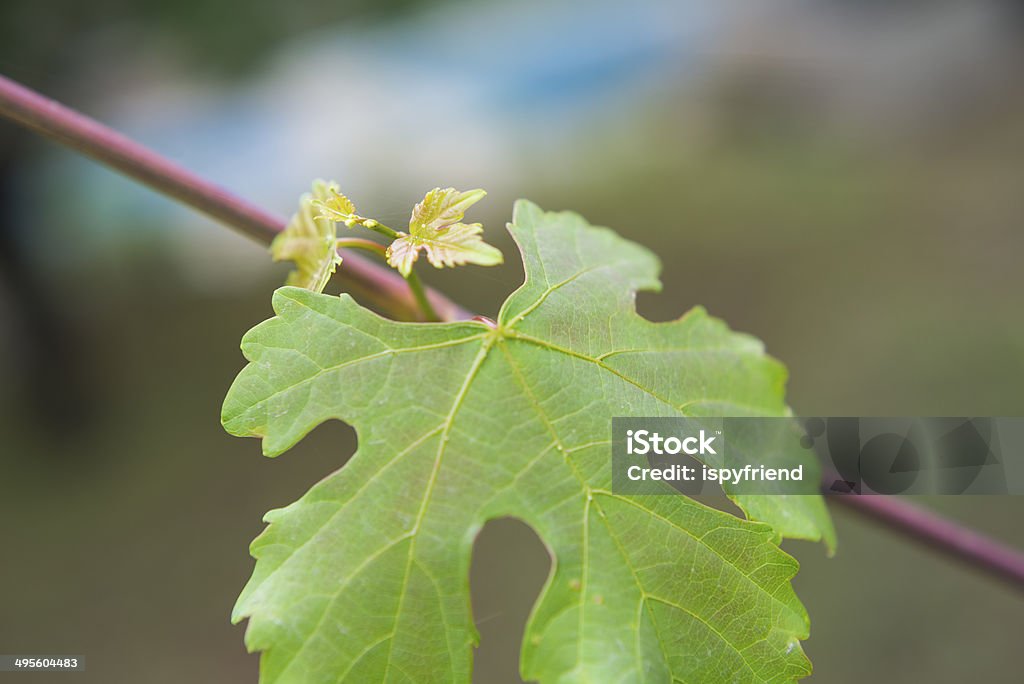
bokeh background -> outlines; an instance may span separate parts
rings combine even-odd
[[[500,2],[192,0],[11,0],[0,4],[0,72],[55,96],[272,210],[289,214],[313,177],[332,177],[371,214],[400,226],[413,202],[434,185],[487,188],[490,197],[473,212],[509,258],[506,267],[425,274],[472,310],[490,314],[523,276],[503,227],[518,196],[552,209],[570,208],[657,250],[665,261],[664,293],[641,296],[640,310],[655,319],[671,319],[697,303],[764,342],[790,368],[789,403],[807,415],[1022,415],[1024,367],[1024,12],[1018,2],[698,1],[692,0]],[[58,682],[254,682],[258,665],[227,616],[253,565],[246,552],[266,510],[290,503],[353,453],[355,437],[343,424],[326,425],[277,461],[261,457],[257,441],[231,438],[218,425],[220,401],[243,361],[237,346],[243,331],[270,315],[270,294],[286,273],[261,247],[106,170],[0,120],[0,653],[73,653],[87,656],[88,672],[54,677]],[[803,564],[796,586],[812,617],[812,637],[805,645],[819,682],[1021,681],[1022,596],[837,509],[840,550],[834,559],[807,542],[785,545]],[[536,536],[518,521],[488,525],[476,547],[471,579],[481,638],[476,681],[518,682],[516,663],[522,627],[549,563]],[[1022,497],[949,497],[917,501],[1023,547]]]

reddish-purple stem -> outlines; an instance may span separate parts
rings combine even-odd
[[[216,219],[261,243],[268,244],[285,226],[285,219],[268,212],[208,181],[100,123],[0,75],[0,114],[27,128],[76,150],[97,161],[107,165],[161,193],[174,198]],[[405,280],[392,270],[378,265],[357,254],[345,253],[345,264],[338,274],[358,290],[360,295],[401,318],[420,318],[419,308]],[[446,320],[466,320],[474,315],[432,289],[427,293],[439,316]]]
[[[833,495],[828,499],[877,521],[942,554],[999,577],[1019,589],[1024,591],[1024,554],[972,529],[909,503],[905,499],[881,495]]]
[[[285,225],[284,220],[201,178],[143,146],[91,119],[0,75],[0,114],[25,127],[68,146],[206,214],[266,245]],[[979,533],[893,497],[852,495],[829,497],[938,551],[1010,582],[1019,589],[1024,589],[1024,555]],[[341,276],[360,290],[362,295],[382,307],[403,317],[419,317],[419,310],[404,280],[394,272],[355,254],[347,253]],[[436,291],[429,290],[429,296],[440,317],[446,320],[472,319],[473,315]]]

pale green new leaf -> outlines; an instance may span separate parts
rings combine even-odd
[[[467,209],[487,195],[483,189],[460,192],[453,188],[435,188],[427,193],[422,201],[414,207],[410,220],[410,234],[417,237],[430,237],[461,221]]]
[[[337,183],[332,182],[325,186],[318,181],[322,188],[322,192],[313,200],[313,206],[318,212],[319,217],[335,223],[343,223],[349,228],[359,225],[370,227],[378,224],[375,220],[357,214],[354,204],[348,197],[341,193]]]
[[[445,232],[435,237],[418,237],[403,234],[390,245],[387,254],[389,264],[400,271],[404,277],[409,275],[421,249],[425,251],[429,262],[436,268],[451,267],[468,263],[485,266],[497,265],[503,262],[502,252],[484,242],[480,236],[482,229],[481,224],[466,224],[458,223],[448,227]]]
[[[353,202],[346,196],[340,193],[340,188],[333,181],[327,188],[323,196],[316,199],[314,205],[323,217],[334,222],[346,222],[358,217]]]
[[[296,268],[288,275],[287,284],[317,292],[322,291],[342,260],[336,250],[336,230],[333,222],[320,215],[317,205],[332,198],[331,191],[336,191],[336,187],[317,180],[313,186],[313,194],[303,195],[300,199],[300,209],[291,219],[285,230],[276,236],[271,245],[272,258],[276,261],[292,261]]]
[[[242,341],[248,364],[224,401],[223,423],[232,434],[262,437],[265,454],[277,456],[326,419],[344,419],[358,432],[360,447],[349,463],[288,507],[268,514],[269,526],[251,547],[257,566],[236,607],[234,620],[249,619],[247,646],[262,653],[263,682],[469,682],[475,637],[467,577],[473,540],[487,519],[518,516],[534,529],[553,554],[553,570],[526,629],[521,664],[523,678],[545,682],[789,682],[811,671],[799,642],[808,635],[808,617],[789,584],[798,564],[776,546],[778,534],[832,540],[831,524],[817,496],[756,507],[766,523],[745,521],[678,495],[626,497],[611,492],[610,425],[613,416],[782,415],[784,370],[755,339],[737,334],[698,308],[673,323],[649,323],[633,310],[636,290],[658,288],[656,258],[646,250],[570,213],[545,213],[531,203],[519,202],[510,229],[522,252],[528,280],[502,307],[496,330],[482,323],[410,324],[384,320],[351,300],[284,287],[274,295],[276,317],[254,328]]]
[[[479,189],[463,192],[450,188],[435,188],[427,193],[422,201],[414,207],[409,224],[409,233],[400,233],[398,238],[390,245],[387,254],[389,264],[400,271],[403,276],[408,276],[421,250],[425,250],[429,262],[436,268],[449,267],[470,263],[478,265],[489,266],[502,263],[503,257],[499,250],[484,242],[481,236],[483,229],[480,223],[466,224],[460,223],[467,209],[484,197],[486,193]]]

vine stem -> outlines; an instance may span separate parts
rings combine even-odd
[[[1020,590],[1024,590],[1024,554],[970,528],[912,504],[901,498],[882,495],[835,495],[825,497],[831,501],[876,521],[944,555],[1000,578]]]
[[[442,320],[435,310],[426,293],[420,277],[415,270],[411,270],[405,279],[421,313],[426,321],[437,322]],[[388,255],[388,250],[383,246],[372,241],[358,238],[341,238],[336,241],[339,248],[346,247],[357,248],[373,252],[386,260]],[[362,226],[379,233],[392,240],[399,238],[399,233],[375,220],[370,219],[362,222]]]
[[[176,199],[216,219],[263,244],[268,244],[285,226],[284,220],[203,179],[143,146],[91,119],[0,75],[0,115],[113,168],[161,193]],[[894,497],[878,496],[829,496],[830,500],[845,506],[942,553],[1009,582],[1024,591],[1024,554],[970,529]],[[346,254],[345,268],[338,275],[362,291],[365,298],[401,317],[422,317],[413,289],[396,273],[355,254]],[[464,320],[474,315],[436,291],[422,289],[441,320]]]
[[[158,192],[173,198],[204,213],[262,244],[269,244],[275,235],[285,228],[286,221],[210,182],[100,123],[0,75],[0,115],[33,131],[67,146],[140,182]],[[414,295],[400,275],[357,254],[346,254],[345,268],[337,274],[367,300],[401,319],[422,319],[422,315]],[[435,290],[427,289],[427,295],[439,317],[445,320],[468,320],[474,315]]]

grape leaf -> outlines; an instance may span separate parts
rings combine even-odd
[[[322,291],[342,260],[337,252],[335,227],[333,222],[318,215],[314,207],[336,194],[336,187],[317,180],[313,186],[313,193],[303,195],[300,200],[300,209],[290,220],[285,230],[276,236],[271,245],[270,250],[274,261],[292,260],[296,267],[288,276],[287,284],[318,292]]]
[[[250,619],[245,642],[262,653],[262,682],[468,682],[476,635],[469,601],[468,572],[473,539],[488,519],[514,515],[533,527],[553,555],[552,573],[533,611],[524,639],[520,669],[525,679],[546,682],[787,682],[811,672],[799,642],[808,635],[808,616],[789,584],[799,565],[775,544],[780,534],[833,541],[832,526],[818,496],[756,504],[757,496],[735,499],[768,523],[745,521],[680,495],[624,497],[610,492],[610,423],[612,416],[782,415],[784,371],[752,337],[736,334],[698,308],[670,323],[651,323],[634,312],[635,291],[657,288],[658,261],[650,252],[570,213],[547,213],[521,200],[509,228],[522,253],[528,279],[502,306],[496,329],[482,323],[412,324],[384,320],[351,300],[287,287],[274,293],[275,317],[247,333],[241,347],[249,360],[225,400],[222,421],[232,435],[262,437],[265,454],[276,457],[325,420],[340,419],[356,427],[361,446],[349,462],[290,506],[267,514],[268,527],[251,546],[257,567],[237,603],[233,619]]]
[[[425,250],[429,262],[437,268],[448,267],[470,263],[485,266],[501,264],[504,258],[499,250],[484,242],[481,236],[483,229],[480,223],[468,224],[460,223],[466,210],[486,195],[485,191],[478,189],[461,193],[453,188],[435,188],[427,193],[422,201],[414,207],[409,224],[409,233],[399,233],[399,237],[389,246],[387,253],[388,263],[399,271],[403,276],[408,277],[421,250]]]

